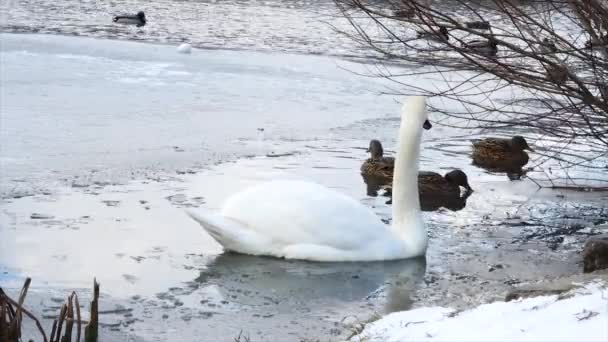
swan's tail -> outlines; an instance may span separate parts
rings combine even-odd
[[[187,214],[196,221],[220,244],[225,248],[223,249],[249,254],[256,254],[260,253],[261,247],[266,246],[265,239],[261,238],[259,234],[249,228],[244,224],[223,216],[223,215],[199,208],[195,210],[186,210]]]

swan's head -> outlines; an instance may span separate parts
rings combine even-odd
[[[511,146],[513,150],[518,151],[522,151],[526,149],[530,151],[534,151],[533,150],[527,143],[527,142],[524,137],[520,136],[514,136],[511,140]]]
[[[406,103],[402,108],[402,120],[407,123],[408,126],[416,127],[417,128],[421,127],[427,130],[431,129],[432,125],[428,119],[428,113],[426,109],[426,96],[413,96],[409,97]]]
[[[450,183],[455,185],[464,187],[466,189],[467,193],[473,192],[473,190],[470,186],[468,182],[468,178],[467,175],[461,170],[457,169],[447,173],[444,178]]]
[[[372,161],[373,160],[378,160],[382,158],[383,156],[383,149],[382,145],[379,140],[373,139],[372,141],[371,139],[367,152],[370,152]]]
[[[145,15],[143,11],[139,11],[137,14],[137,16],[140,20],[145,21]]]

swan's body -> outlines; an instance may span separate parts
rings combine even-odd
[[[192,49],[192,48],[191,44],[186,43],[182,43],[184,44],[179,45],[177,49],[177,50],[179,53],[190,54]]]
[[[422,127],[429,128],[426,111],[426,98],[413,96],[403,108],[398,150],[395,165],[393,196],[393,222],[391,226],[385,225],[368,207],[345,195],[317,184],[303,181],[273,181],[252,187],[229,198],[219,214],[199,211],[189,213],[207,232],[227,250],[256,255],[267,255],[284,258],[320,261],[367,261],[401,259],[424,255],[428,239],[426,229],[421,217],[417,180],[420,145]]]

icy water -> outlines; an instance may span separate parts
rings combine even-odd
[[[167,43],[189,42],[201,48],[236,49],[295,52],[311,54],[350,55],[368,54],[349,40],[336,34],[327,22],[346,28],[348,23],[341,19],[332,0],[231,0],[223,1],[209,0],[99,1],[91,0],[67,1],[9,0],[0,6],[3,19],[0,28],[6,32],[47,33]],[[140,10],[145,12],[147,23],[141,28],[112,24],[112,17],[123,13],[135,13]]]
[[[475,132],[454,130],[437,124],[424,135],[421,168],[442,173],[456,167],[464,169],[475,191],[461,211],[442,209],[424,213],[431,238],[427,259],[380,263],[323,264],[226,254],[183,210],[200,206],[216,210],[230,195],[250,185],[275,178],[308,178],[358,199],[388,221],[391,215],[386,196],[371,196],[358,171],[370,138],[380,138],[389,154],[395,149],[401,98],[378,95],[387,85],[376,79],[358,76],[349,71],[366,72],[367,66],[317,54],[348,55],[360,53],[348,42],[341,43],[320,20],[332,13],[331,1],[262,1],[46,2],[12,1],[2,4],[2,31],[57,34],[0,34],[0,168],[2,204],[0,216],[0,284],[14,295],[27,275],[34,279],[27,303],[49,327],[63,297],[76,288],[86,304],[93,276],[102,283],[102,335],[111,341],[231,341],[240,334],[254,341],[336,341],[350,336],[353,324],[375,315],[424,305],[468,306],[501,298],[512,285],[571,275],[581,271],[579,248],[587,235],[602,231],[608,215],[606,194],[538,190],[529,180],[510,181],[505,174],[487,172],[469,165],[471,139],[510,132]],[[112,14],[140,10],[144,5],[149,22],[143,29],[109,25]],[[195,49],[191,55],[176,54],[175,43],[184,40],[208,49]],[[148,43],[97,39],[141,40]],[[410,82],[433,82],[429,79],[414,79]]]

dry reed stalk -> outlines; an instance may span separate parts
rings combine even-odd
[[[20,342],[21,338],[21,330],[22,316],[25,315],[34,321],[42,337],[44,342],[49,342],[49,340],[39,320],[23,306],[31,281],[31,279],[27,278],[20,292],[19,300],[15,301],[6,295],[4,291],[0,287],[0,342]],[[76,322],[76,342],[80,342],[82,325],[82,320],[80,311],[79,302],[77,294],[73,291],[68,297],[67,303],[64,303],[57,318],[53,322],[50,338],[50,342],[71,342],[74,328],[74,322]],[[98,311],[99,283],[94,279],[94,290],[93,299],[91,302],[91,318],[85,329],[85,342],[97,342],[98,336]]]
[[[31,278],[27,277],[21,290],[18,303],[5,294],[1,287],[0,290],[0,341],[18,342],[21,336],[21,331],[22,313],[34,321],[42,337],[44,342],[48,342],[48,339],[40,322],[35,316],[23,307],[24,302],[31,282]],[[14,305],[17,309],[13,309]]]
[[[98,308],[99,288],[99,284],[94,278],[94,286],[93,290],[94,294],[90,306],[90,316],[89,323],[85,327],[85,342],[96,342],[98,337]]]

